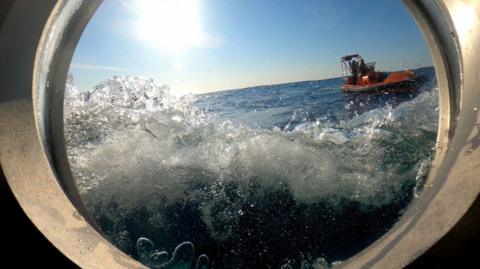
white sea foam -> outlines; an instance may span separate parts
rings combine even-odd
[[[424,133],[435,133],[436,127],[437,90],[427,91],[395,108],[388,106],[372,110],[346,122],[332,124],[319,120],[298,125],[291,130],[269,129],[256,129],[213,120],[211,115],[195,108],[195,96],[176,97],[170,94],[167,86],[156,86],[152,80],[135,77],[114,77],[103,82],[88,92],[79,92],[71,82],[67,83],[65,111],[66,137],[69,158],[74,176],[82,193],[87,194],[99,184],[108,184],[111,192],[126,190],[132,194],[129,199],[135,199],[134,193],[141,195],[155,191],[173,199],[185,189],[188,179],[194,177],[217,184],[234,180],[240,182],[255,178],[267,185],[284,183],[289,186],[296,199],[307,203],[322,199],[344,198],[372,205],[382,205],[390,202],[401,189],[406,180],[415,180],[419,168],[415,166],[405,171],[402,165],[404,155],[392,161],[415,138],[422,139]]]

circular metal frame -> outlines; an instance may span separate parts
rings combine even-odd
[[[68,68],[77,42],[86,24],[102,0],[32,0],[28,1],[13,1],[0,31],[0,133],[0,162],[12,190],[23,209],[40,231],[64,254],[83,268],[146,268],[112,245],[104,238],[84,208],[71,175],[67,158],[63,134],[63,96]],[[405,4],[417,21],[430,48],[436,71],[440,95],[440,111],[437,153],[424,189],[419,197],[410,204],[402,218],[391,230],[362,252],[337,266],[351,268],[401,268],[413,261],[447,233],[464,214],[480,193],[480,118],[478,114],[480,106],[480,93],[477,89],[480,84],[480,30],[480,1],[438,0],[403,0]]]

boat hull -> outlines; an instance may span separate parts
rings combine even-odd
[[[405,80],[387,83],[383,82],[384,83],[378,83],[362,86],[345,84],[341,86],[342,91],[346,93],[386,93],[384,92],[391,93],[402,93],[411,92],[416,90],[418,85],[417,81],[414,79],[408,79],[410,80]]]

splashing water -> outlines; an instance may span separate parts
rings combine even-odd
[[[213,268],[318,268],[337,260],[345,259],[362,249],[389,229],[418,190],[427,173],[435,141],[438,103],[434,77],[430,76],[416,95],[384,96],[342,95],[337,87],[341,79],[267,86],[195,96],[174,97],[166,86],[156,86],[152,80],[134,77],[113,77],[87,92],[79,92],[71,82],[67,83],[65,129],[69,158],[75,179],[91,213],[109,239],[121,249],[151,267],[167,262],[167,254],[185,242],[191,242],[193,255],[193,246],[206,256],[197,260],[208,259]],[[152,242],[163,242],[162,251],[155,251]]]

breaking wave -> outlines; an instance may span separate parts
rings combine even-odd
[[[394,107],[388,104],[349,119],[336,122],[320,118],[280,127],[256,128],[226,120],[219,120],[215,114],[196,105],[198,97],[191,95],[177,97],[171,94],[167,86],[158,86],[150,79],[135,77],[112,77],[88,92],[80,92],[70,79],[67,83],[65,110],[65,133],[72,172],[91,213],[107,236],[125,252],[137,258],[135,243],[138,238],[147,237],[171,251],[183,241],[191,241],[201,253],[206,253],[216,268],[248,268],[253,265],[265,268],[295,268],[325,260],[330,262],[353,255],[387,230],[397,219],[426,175],[435,143],[437,125],[438,95],[436,89],[426,90],[414,98]]]

